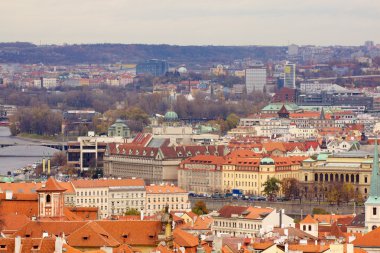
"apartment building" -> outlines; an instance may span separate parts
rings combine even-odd
[[[71,181],[76,193],[76,206],[81,207],[98,207],[100,218],[105,218],[112,215],[121,215],[132,208],[142,211],[145,207],[145,184],[143,180],[134,178],[130,179],[118,179],[82,180]]]
[[[188,192],[184,190],[177,186],[171,185],[166,185],[152,185],[146,186],[146,215],[153,215],[157,213],[162,211],[167,205],[170,211],[187,211],[191,209],[190,203],[188,199]]]
[[[186,190],[201,193],[208,193],[221,192],[222,188],[222,166],[225,161],[223,157],[212,155],[197,155],[197,156],[190,158],[185,159],[179,166],[178,171],[178,186]]]
[[[301,166],[301,162],[307,158],[303,156],[277,157],[275,156],[262,158],[262,155],[248,150],[237,150],[224,157],[220,157],[209,155],[201,155],[186,159],[180,165],[178,169],[178,183],[180,187],[188,191],[192,191],[198,193],[206,193],[211,194],[217,192],[232,192],[233,189],[239,189],[245,194],[261,195],[264,189],[264,184],[269,178],[274,177],[280,180],[287,178],[299,178],[299,170]]]
[[[217,236],[220,235],[229,235],[235,237],[255,237],[266,232],[272,231],[274,227],[295,227],[295,224],[292,218],[284,214],[283,210],[277,211],[271,208],[254,207],[250,206],[246,207],[240,206],[223,206],[213,217],[214,221],[211,228],[213,234]]]
[[[264,183],[269,179],[273,177],[282,180],[286,178],[294,178],[299,179],[299,168],[300,170],[302,160],[306,159],[306,157],[299,157],[295,156],[289,157],[267,157],[261,158],[241,157],[233,155],[228,157],[222,167],[222,192],[230,192],[234,189],[239,189],[245,194],[262,195],[264,190]]]

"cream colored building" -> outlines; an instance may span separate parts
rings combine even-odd
[[[234,206],[223,206],[213,217],[214,221],[211,228],[213,234],[217,236],[220,235],[229,235],[235,237],[255,237],[268,232],[272,231],[274,227],[296,227],[292,218],[284,214],[283,210],[277,211],[271,208]]]
[[[224,158],[219,156],[211,155],[199,155],[185,160],[179,165],[178,172],[178,185],[187,191],[199,193],[213,193],[222,191],[222,166],[224,162]]]
[[[234,189],[240,189],[244,194],[263,195],[264,183],[269,179],[273,177],[282,180],[285,178],[294,178],[299,179],[299,171],[302,160],[307,158],[294,157],[252,158],[233,157],[227,159],[223,165],[222,174],[222,192],[230,192]]]
[[[111,215],[123,215],[128,209],[134,208],[140,211],[145,208],[145,182],[141,179],[110,179],[88,180],[81,179],[83,180],[79,180],[71,181],[76,193],[76,206],[81,207],[97,207],[99,211],[99,218],[105,218]]]
[[[190,208],[190,203],[188,199],[188,192],[176,186],[172,185],[151,185],[146,187],[146,215],[153,215],[157,213],[162,211],[167,205],[170,211],[189,211],[191,207]]]
[[[312,190],[318,187],[324,186],[326,194],[330,185],[337,183],[349,183],[353,185],[355,189],[355,191],[359,193],[366,199],[369,193],[373,159],[370,154],[362,151],[352,151],[348,152],[344,152],[333,155],[331,154],[320,154],[316,160],[308,159],[303,162],[300,172],[300,181],[304,183],[305,188],[309,193],[318,194]]]

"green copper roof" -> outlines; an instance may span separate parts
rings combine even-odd
[[[178,119],[178,116],[176,112],[172,111],[168,111],[164,116],[164,119],[167,121],[174,121]]]
[[[275,163],[273,159],[269,157],[264,157],[266,158],[262,158],[260,162],[260,164],[274,164]]]
[[[284,103],[286,104],[280,103],[270,103],[261,110],[264,111],[270,111],[277,112],[281,109],[283,105],[285,106],[286,110],[291,111],[291,112],[299,110],[299,106],[294,103]]]
[[[380,198],[380,192],[379,185],[380,181],[379,168],[379,160],[378,149],[377,138],[375,141],[375,146],[373,162],[371,178],[370,195],[370,197],[376,198]],[[369,199],[367,201],[371,199],[369,197]]]
[[[326,161],[328,157],[330,154],[328,153],[320,153],[317,157],[317,161]]]

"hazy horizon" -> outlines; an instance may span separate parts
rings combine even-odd
[[[286,46],[290,44],[330,46],[336,45],[347,46],[361,46],[368,39],[380,44],[380,34],[375,32],[380,30],[380,2],[369,0],[356,1],[352,0],[318,1],[284,0],[238,0],[234,1],[222,0],[196,0],[185,2],[170,0],[153,1],[149,0],[83,0],[79,1],[69,0],[64,1],[54,0],[3,0],[0,21],[1,40],[5,42],[30,42],[38,45],[89,44],[114,43],[121,44],[163,44],[185,46]]]

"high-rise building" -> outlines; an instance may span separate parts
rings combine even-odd
[[[246,70],[246,87],[247,93],[252,93],[250,92],[256,91],[265,92],[265,88],[267,80],[267,71],[265,67],[255,67],[247,69]]]
[[[169,67],[167,61],[162,60],[152,59],[152,60],[145,61],[147,62],[137,64],[136,69],[136,73],[137,75],[142,74],[149,74],[153,76],[161,76],[168,72]]]
[[[296,88],[295,82],[296,78],[295,72],[296,68],[296,65],[292,63],[288,62],[286,62],[284,68],[284,87],[293,88],[293,89]]]

